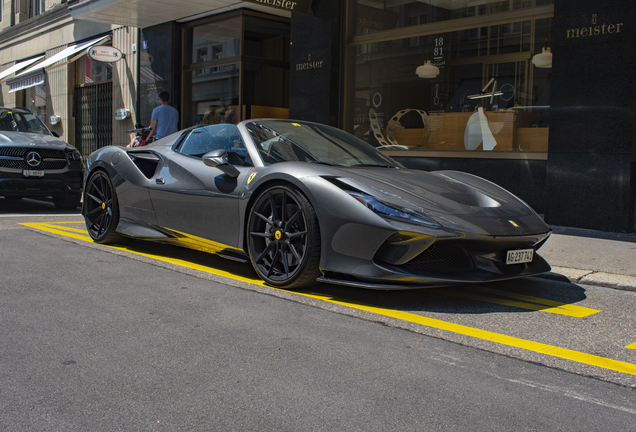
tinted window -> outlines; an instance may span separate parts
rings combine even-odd
[[[34,115],[30,113],[22,113],[7,111],[0,111],[0,130],[7,131],[14,131],[35,133],[48,135],[49,131],[39,119]]]
[[[194,129],[179,147],[178,152],[185,155],[200,158],[208,152],[218,149],[224,149],[228,153],[229,163],[236,165],[240,165],[251,164],[245,144],[236,126],[232,124],[218,124]]]
[[[332,127],[318,124],[277,120],[268,120],[259,122],[248,123],[247,127],[265,164],[290,161],[310,162],[344,166],[364,166],[368,165],[377,166],[400,166],[400,165],[368,144],[352,135]]]

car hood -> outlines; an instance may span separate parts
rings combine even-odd
[[[0,131],[0,146],[7,147],[23,147],[48,148],[58,150],[63,150],[70,145],[64,141],[51,135],[47,135],[23,132],[5,131]]]
[[[502,188],[482,178],[466,173],[454,171],[427,172],[418,170],[382,168],[342,168],[342,175],[337,177],[337,181],[372,196],[386,204],[407,208],[431,217],[446,228],[461,231],[500,236],[514,236],[547,232],[551,229],[526,203]]]

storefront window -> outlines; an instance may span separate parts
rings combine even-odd
[[[550,45],[553,8],[550,1],[450,1],[384,2],[369,0],[358,0],[351,9],[357,16],[350,21],[355,28],[350,44],[348,113],[347,128],[358,136],[378,147],[401,151],[526,152],[546,152],[549,132],[550,68],[551,61],[534,64],[532,59]]]
[[[183,120],[185,125],[226,123],[238,119],[239,79],[240,75],[239,68],[241,49],[241,17],[235,17],[185,29],[186,39],[191,46],[186,57],[186,70],[184,74],[184,93],[188,100],[183,110]]]
[[[212,68],[204,74],[201,69],[190,72],[184,78],[184,84],[191,88],[191,97],[190,118],[183,118],[188,125],[205,124],[209,125],[229,122],[234,123],[238,122],[239,74],[239,65]]]
[[[110,80],[112,79],[112,64],[105,63],[93,60],[87,55],[77,61],[76,86],[80,85],[97,83]]]
[[[28,88],[24,90],[25,94],[25,106],[32,112],[46,125],[47,105],[47,95],[46,80],[45,83]]]

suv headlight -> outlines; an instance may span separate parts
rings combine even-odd
[[[442,225],[431,218],[414,210],[392,204],[386,204],[371,196],[354,192],[350,192],[350,195],[362,204],[379,215],[386,218],[399,220],[403,222],[407,222],[424,225],[433,228],[442,228]]]
[[[75,150],[74,151],[67,153],[67,158],[69,162],[72,161],[81,161],[82,159],[82,157],[79,151]]]

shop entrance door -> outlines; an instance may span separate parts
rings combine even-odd
[[[86,156],[99,148],[107,146],[112,144],[112,82],[105,82],[86,86],[76,87],[75,91],[76,99],[75,103],[76,111],[76,146],[81,153]]]

